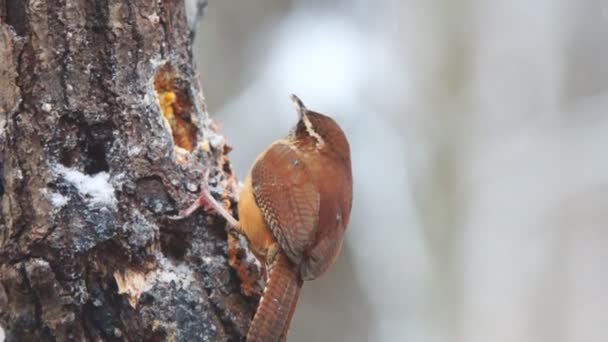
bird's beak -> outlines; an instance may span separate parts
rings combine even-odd
[[[306,114],[308,110],[307,109],[303,103],[295,94],[291,94],[290,99],[291,97],[292,103],[293,103],[296,110],[298,112],[299,118],[300,120]]]

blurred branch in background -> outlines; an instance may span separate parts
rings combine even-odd
[[[184,3],[186,9],[187,17],[188,24],[194,33],[199,22],[199,20],[204,14],[208,5],[208,0],[185,0]]]
[[[608,315],[607,294],[607,238],[605,210],[608,160],[603,154],[608,126],[605,111],[608,95],[608,69],[604,67],[608,56],[608,6],[602,0],[489,2],[480,0],[449,1],[387,0],[374,2],[337,0],[308,2],[261,0],[235,5],[226,1],[212,3],[198,36],[196,50],[210,111],[235,149],[231,157],[240,176],[245,174],[255,155],[296,121],[286,95],[294,91],[312,107],[334,115],[345,129],[352,143],[355,190],[353,217],[345,249],[334,271],[305,289],[290,335],[293,341],[324,340],[349,341],[606,341],[608,329],[601,321]]]

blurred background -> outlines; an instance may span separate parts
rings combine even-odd
[[[209,110],[234,149],[230,156],[241,180],[258,153],[276,139],[285,136],[297,118],[288,97],[292,92],[300,96],[309,108],[334,116],[350,138],[355,185],[354,207],[344,249],[335,267],[320,279],[306,283],[291,329],[289,341],[414,341],[418,342],[535,341],[608,341],[608,155],[608,1],[523,0],[501,1],[473,0],[320,0],[298,1],[274,0],[236,1],[211,1],[196,35],[195,55]]]

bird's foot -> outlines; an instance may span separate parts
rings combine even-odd
[[[181,211],[175,216],[168,217],[173,220],[180,220],[190,216],[200,208],[209,208],[224,217],[230,226],[238,230],[239,226],[239,222],[230,214],[230,212],[213,197],[209,189],[208,181],[209,173],[208,169],[203,176],[201,184],[201,190],[198,199],[187,208]]]

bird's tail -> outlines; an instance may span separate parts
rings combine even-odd
[[[247,342],[270,342],[285,341],[289,327],[297,302],[302,284],[302,281],[295,266],[283,252],[279,252],[276,257],[270,270],[267,284],[255,315],[247,335]]]

